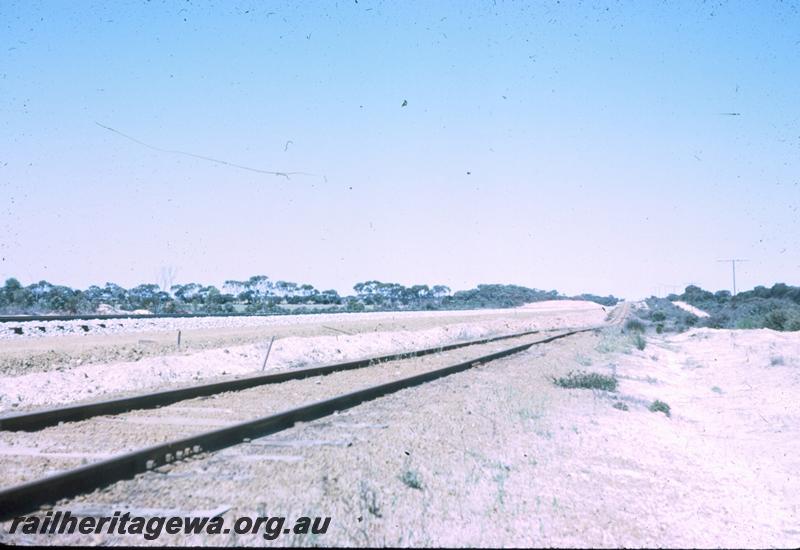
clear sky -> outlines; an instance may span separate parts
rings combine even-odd
[[[715,260],[732,257],[749,259],[737,269],[739,289],[778,282],[800,285],[800,7],[796,2],[396,2],[359,1],[274,3],[250,2],[45,2],[1,0],[0,19],[0,278],[15,276],[26,285],[41,279],[82,288],[111,281],[127,286],[155,281],[161,266],[174,266],[178,282],[215,284],[256,274],[345,291],[363,279],[448,285],[457,290],[485,282],[513,283],[570,293],[590,292],[635,298],[692,282],[711,289],[730,288],[730,267]],[[190,153],[265,171],[307,172],[286,178],[152,148]]]

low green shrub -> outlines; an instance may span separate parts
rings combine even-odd
[[[651,316],[651,320],[657,322],[662,322],[666,320],[666,314],[662,311],[654,311]]]
[[[422,489],[422,482],[421,477],[419,473],[413,470],[406,470],[401,477],[401,481],[410,488],[420,490]]]
[[[667,417],[671,417],[670,406],[666,403],[659,400],[655,400],[649,407],[650,412],[663,412]]]
[[[625,325],[626,330],[633,332],[645,332],[645,326],[640,320],[636,319],[629,319]]]
[[[590,373],[579,371],[577,372],[571,372],[565,377],[553,379],[555,384],[564,388],[573,388],[596,389],[604,390],[612,392],[616,390],[618,382],[615,377],[594,373]]]
[[[770,312],[765,316],[764,321],[764,327],[770,329],[780,331],[784,330],[784,326],[788,320],[788,316],[785,310],[774,310]]]
[[[740,329],[753,329],[760,328],[760,324],[758,320],[752,317],[748,317],[737,320],[735,324],[735,328]]]
[[[800,314],[794,309],[789,310],[785,309],[775,309],[765,315],[763,325],[766,328],[779,331],[795,331],[800,330]]]

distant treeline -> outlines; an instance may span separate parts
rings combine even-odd
[[[141,310],[158,314],[186,313],[217,314],[232,313],[259,314],[308,313],[377,310],[419,310],[501,308],[517,307],[531,302],[572,298],[593,301],[610,307],[620,301],[612,296],[603,297],[590,294],[568,297],[553,290],[545,291],[514,285],[486,284],[470,290],[453,292],[445,285],[415,285],[408,287],[395,283],[385,283],[373,280],[355,284],[353,295],[341,296],[334,290],[317,290],[313,285],[271,280],[261,274],[245,281],[228,280],[220,289],[195,283],[172,285],[167,289],[155,284],[143,284],[127,289],[113,283],[78,290],[44,281],[24,286],[15,278],[8,279],[0,290],[0,312],[4,314],[82,314],[127,312]]]
[[[682,300],[709,313],[709,318],[689,320],[693,324],[715,328],[766,328],[782,331],[793,331],[800,330],[800,287],[777,283],[770,288],[758,286],[751,290],[738,293],[733,297],[729,291],[720,291],[713,293],[693,285],[688,286],[681,295],[671,294],[666,298],[671,301]]]

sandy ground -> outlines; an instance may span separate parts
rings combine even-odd
[[[88,362],[77,360],[70,364],[35,362],[38,353],[45,347],[55,354],[65,352],[85,355],[92,352],[73,348],[77,343],[86,342],[89,350],[99,346],[112,355],[131,335],[82,336],[20,339],[9,355],[29,354],[24,360],[34,360],[30,366],[13,368],[0,378],[0,412],[20,410],[195,383],[225,377],[257,374],[261,372],[268,340],[263,328],[257,334],[258,344],[235,344],[253,336],[252,328],[229,329],[230,333],[212,336],[210,349],[184,349],[202,337],[189,330],[183,338],[184,351],[178,352],[173,346],[166,355],[145,356],[132,361]],[[535,303],[523,310],[450,312],[422,312],[414,314],[366,314],[366,318],[346,314],[320,321],[316,316],[306,316],[302,324],[295,318],[269,318],[271,322],[285,321],[284,325],[273,325],[273,334],[279,334],[272,347],[267,365],[270,371],[330,363],[397,352],[433,347],[449,343],[529,330],[601,324],[606,316],[603,308],[595,303],[570,301]]]
[[[674,301],[673,304],[682,309],[700,318],[710,317],[708,313],[692,305],[682,301]]]
[[[328,533],[306,538],[290,535],[270,543],[258,535],[162,536],[156,544],[251,545],[320,545],[640,547],[797,547],[800,543],[800,410],[795,403],[800,383],[800,335],[763,330],[739,331],[702,329],[651,339],[642,352],[632,346],[630,336],[613,329],[601,334],[583,334],[355,407],[345,412],[204,457],[187,460],[63,503],[58,508],[92,515],[120,510],[146,514],[222,514],[228,523],[243,515],[331,516]],[[574,369],[617,375],[618,392],[560,388],[551,381]],[[59,544],[147,544],[135,536],[12,537],[3,534],[2,542]],[[655,398],[670,404],[671,417],[647,409]],[[629,411],[613,407],[624,402]]]

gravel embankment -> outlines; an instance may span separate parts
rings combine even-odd
[[[171,357],[213,350],[221,350],[250,345],[260,350],[272,338],[285,344],[292,338],[339,337],[362,335],[375,335],[375,342],[385,342],[379,333],[402,333],[401,341],[405,341],[410,334],[436,329],[451,330],[442,334],[443,341],[454,338],[457,331],[467,325],[480,327],[483,334],[497,332],[513,333],[530,328],[550,328],[603,323],[606,314],[598,304],[584,302],[558,301],[537,303],[525,308],[497,310],[424,312],[397,312],[283,316],[273,317],[232,317],[132,320],[114,326],[98,321],[97,328],[87,331],[71,332],[78,324],[65,325],[62,333],[49,335],[34,328],[30,335],[9,335],[9,324],[0,324],[0,330],[6,330],[6,337],[0,337],[0,376],[14,376],[67,370],[92,364],[97,365],[137,362],[150,358],[164,358],[171,363]],[[142,382],[160,383],[152,378],[152,372]],[[373,350],[368,345],[362,352],[369,353]],[[178,330],[182,338],[178,346]],[[213,371],[209,376],[223,374]],[[333,361],[341,357],[329,356]],[[207,376],[201,371],[198,376]]]
[[[378,321],[401,318],[418,319],[422,318],[433,319],[457,315],[461,317],[479,317],[512,312],[515,310],[488,310],[450,311],[432,311],[348,313],[265,316],[229,316],[138,319],[107,319],[93,320],[4,322],[0,324],[0,339],[41,338],[52,336],[83,335],[107,335],[131,332],[173,332],[178,330],[221,329],[333,323],[344,321]]]
[[[33,370],[0,377],[0,411],[20,411],[31,408],[90,400],[173,387],[218,379],[257,374],[262,371],[267,342],[193,352],[143,358],[133,361],[81,364],[67,368],[61,367],[51,370]],[[541,328],[531,321],[508,322],[496,320],[479,323],[462,323],[418,331],[386,331],[349,335],[298,337],[291,336],[275,340],[265,370],[273,371],[339,362],[356,359],[429,348],[504,334],[510,334]]]

